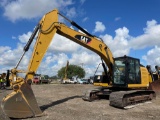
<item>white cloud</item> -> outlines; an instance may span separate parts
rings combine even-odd
[[[32,32],[29,31],[27,34],[25,34],[18,36],[18,40],[19,39],[21,43],[27,43],[32,33]]]
[[[156,25],[157,23],[157,21],[153,20],[149,21],[147,21],[147,27],[150,28]]]
[[[76,16],[76,9],[75,8],[71,8],[67,10],[66,9],[67,13],[66,16],[70,18],[74,18],[72,17]]]
[[[0,54],[6,53],[4,52],[7,51],[11,49],[10,47],[6,46],[0,46]]]
[[[81,46],[77,44],[78,43],[73,42],[70,40],[64,37],[57,34],[54,35],[56,36],[54,36],[52,41],[49,47],[48,51],[51,52],[59,52],[57,53],[61,52],[70,53],[74,51],[76,52],[79,48]]]
[[[102,35],[100,36],[104,41],[109,48],[110,48],[112,52],[114,57],[119,57],[124,55],[128,55],[130,50],[130,48],[128,46],[128,42],[130,38],[129,34],[129,30],[125,27],[121,28],[120,28],[116,30],[115,29],[116,35],[114,38],[111,36],[107,34],[106,35]]]
[[[74,64],[78,64],[76,63],[81,64],[82,63],[88,65],[93,65],[91,64],[96,63],[100,60],[100,56],[99,58],[98,55],[95,54],[90,52],[86,49],[84,50],[84,49],[73,53],[70,61]]]
[[[18,39],[14,36],[12,36],[12,39]]]
[[[18,0],[14,1],[6,0],[2,2],[1,1],[1,6],[5,7],[4,8],[4,16],[5,16],[10,20],[13,22],[17,21],[15,20],[26,19],[31,19],[43,16],[45,13],[51,10],[56,8],[60,10],[64,10],[62,9],[68,6],[73,4],[72,0],[59,0],[61,1],[53,0],[38,0],[38,2],[35,0]],[[72,11],[71,9],[70,14],[72,13],[73,16],[73,9]]]
[[[83,18],[82,22],[83,21],[84,22],[88,20],[90,18],[87,17]]]
[[[96,24],[94,31],[94,33],[99,32],[104,32],[104,31],[106,28],[104,24],[102,22],[98,21],[94,24]]]
[[[18,45],[16,49],[12,50],[10,49],[12,48],[5,46],[7,47],[0,47],[0,57],[1,55],[0,60],[0,65],[3,66],[7,66],[12,67],[14,64],[15,66],[17,61],[18,63],[18,59],[16,58],[20,58],[20,56],[22,52],[21,53],[22,49],[22,46],[20,45]]]
[[[1,0],[0,3],[1,6],[5,6],[7,4],[8,0]]]
[[[115,21],[117,21],[121,20],[121,17],[117,17],[116,16]]]
[[[160,46],[160,41],[159,43],[160,39],[160,33],[159,35],[160,31],[160,24],[156,24],[158,23],[154,20],[150,20],[152,21],[147,21],[147,26],[148,27],[144,28],[144,34],[138,36],[134,38],[130,41],[130,47],[131,45],[133,49],[142,49],[147,47],[151,47],[156,45]]]
[[[155,48],[150,49],[147,53],[146,55],[142,56],[142,60],[143,58],[146,62],[147,60],[147,65],[151,65],[152,66],[152,70],[156,64],[157,65],[160,66],[160,47],[156,46],[153,47]]]
[[[152,48],[150,49],[149,49],[147,53],[142,56],[142,59],[145,60],[147,65],[151,65],[153,70],[155,65],[160,65],[160,41],[159,43],[160,37],[160,24],[157,24],[157,21],[153,20],[150,21],[147,21],[147,26],[148,27],[144,28],[144,34],[138,36],[134,38],[129,42],[129,46],[134,49],[141,49],[143,50],[145,48]]]
[[[13,49],[13,48],[6,46],[5,47],[1,46],[0,47],[0,68],[3,68],[0,71],[0,73],[5,72],[6,72],[7,69],[13,69],[17,64],[23,52],[23,49],[27,39],[28,38],[30,37],[30,34],[25,34],[21,35],[18,37],[15,38],[21,38],[17,44],[17,47]],[[31,51],[33,48],[33,44],[31,47],[32,49],[31,49],[26,53],[18,67],[18,69],[25,70],[27,69],[27,64],[28,66],[30,55],[31,57],[31,52],[33,51]],[[26,36],[24,37],[19,37],[21,36]]]
[[[51,75],[49,76],[57,75],[58,70],[59,70],[66,65],[67,60],[69,59],[67,55],[63,53],[58,53],[60,54],[54,55],[55,54],[48,56],[46,56],[40,65],[40,67],[38,69],[37,73],[46,74]],[[55,63],[56,61],[56,65]]]

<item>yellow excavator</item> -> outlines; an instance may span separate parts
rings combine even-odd
[[[64,79],[67,79],[67,72],[69,64],[69,62],[68,60],[65,68],[65,75]]]
[[[134,58],[126,56],[115,58],[113,57],[112,53],[107,45],[103,41],[103,40],[91,34],[81,27],[75,22],[70,20],[64,16],[55,9],[45,14],[40,21],[36,27],[28,42],[24,48],[24,52],[21,57],[14,69],[10,70],[10,80],[11,84],[10,84],[13,89],[12,93],[9,94],[3,98],[1,106],[6,115],[11,118],[23,118],[34,117],[43,115],[43,114],[37,103],[35,96],[31,87],[32,79],[38,68],[42,60],[53,37],[56,33],[67,38],[92,51],[98,54],[102,60],[105,73],[101,82],[98,76],[95,81],[94,85],[103,87],[101,89],[95,90],[91,90],[85,93],[83,97],[84,100],[91,100],[95,98],[99,95],[104,93],[110,93],[110,105],[120,107],[124,107],[129,104],[153,99],[156,96],[154,90],[148,90],[149,84],[153,82],[151,75],[145,67],[141,65],[139,59]],[[19,64],[23,58],[23,57],[28,50],[34,38],[38,32],[38,36],[35,43],[33,52],[28,67],[26,71],[22,70],[18,70]],[[58,21],[59,14],[61,16],[71,23],[71,25],[83,32],[79,32],[68,27],[64,24]],[[26,72],[25,78],[18,76],[22,72]]]
[[[67,64],[66,64],[64,77],[62,81],[62,83],[71,83],[70,79],[67,77],[67,72],[69,64],[69,61],[67,61]]]

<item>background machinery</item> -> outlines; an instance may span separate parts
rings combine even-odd
[[[61,14],[56,9],[51,11],[44,15],[36,27],[28,42],[24,48],[24,52],[18,63],[15,68],[11,70],[10,79],[11,85],[14,91],[3,98],[1,106],[6,115],[12,118],[21,118],[34,117],[43,115],[43,114],[37,103],[35,96],[32,90],[31,85],[33,77],[37,70],[40,64],[55,33],[59,34],[85,47],[98,54],[102,60],[105,74],[101,81],[98,80],[94,82],[94,85],[102,87],[100,89],[90,90],[86,92],[83,97],[84,100],[88,100],[90,101],[96,98],[101,94],[106,95],[110,94],[110,105],[123,108],[131,103],[134,103],[153,99],[155,96],[155,92],[152,90],[147,90],[150,82],[151,84],[153,80],[151,75],[145,67],[141,65],[139,59],[134,58],[126,56],[115,58],[113,57],[112,53],[107,45],[99,38],[89,33],[77,24],[67,18]],[[23,57],[28,50],[37,32],[39,32],[37,37],[32,56],[28,65],[28,69],[25,71],[19,70],[17,69],[19,64],[23,58]],[[62,16],[68,21],[75,27],[82,31],[84,33],[81,33],[66,26],[65,24],[58,22],[58,15]],[[17,75],[21,72],[25,72],[26,74],[25,79]],[[107,64],[108,69],[109,70],[105,69]]]
[[[65,74],[63,75],[65,75],[63,80],[64,82],[65,84],[65,82],[68,78],[67,77],[67,72],[69,64],[69,62],[68,60],[65,68]]]
[[[160,91],[160,67],[159,66],[155,66],[155,70],[157,71],[152,72],[151,68],[150,67],[152,66],[147,66],[148,70],[149,69],[151,76],[152,74],[152,79],[155,80],[151,83],[150,84],[148,89],[158,91]]]
[[[0,89],[5,89],[6,85],[6,73],[2,73],[1,75],[0,73]]]
[[[69,61],[67,61],[67,62],[64,73],[64,78],[62,79],[62,83],[66,84],[67,83],[75,84],[77,82],[73,80],[68,78],[67,74],[69,63]]]

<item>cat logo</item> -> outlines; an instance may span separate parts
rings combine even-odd
[[[81,41],[87,44],[89,44],[91,42],[91,38],[81,35],[77,35],[74,37]]]

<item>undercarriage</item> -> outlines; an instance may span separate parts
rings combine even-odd
[[[156,98],[156,93],[154,91],[150,90],[137,90],[125,89],[119,90],[116,88],[106,88],[100,87],[102,88],[98,88],[90,90],[87,91],[83,94],[82,99],[86,101],[91,101],[89,102],[96,100],[104,98],[109,100],[111,106],[124,109],[125,108],[131,105],[136,105],[140,103],[143,103],[147,101],[150,101]]]

